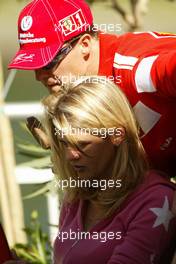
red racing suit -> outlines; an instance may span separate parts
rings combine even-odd
[[[100,51],[99,74],[107,77],[114,81],[123,91],[133,107],[137,119],[141,129],[141,139],[150,161],[152,168],[159,169],[167,173],[171,176],[176,176],[176,126],[175,122],[176,110],[176,35],[172,34],[152,32],[146,32],[144,33],[129,33],[119,36],[100,33],[99,37],[100,41]]]

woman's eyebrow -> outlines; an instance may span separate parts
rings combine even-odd
[[[58,140],[60,142],[68,143],[68,141],[61,137],[59,137]]]

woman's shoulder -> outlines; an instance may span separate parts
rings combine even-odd
[[[167,191],[171,193],[172,195],[176,189],[176,184],[174,184],[166,174],[160,171],[152,170],[151,170],[147,172],[144,178],[144,180],[142,184],[139,188],[139,192],[140,190],[140,189],[144,191],[149,191],[155,189],[155,190],[157,193],[165,191],[167,192]]]
[[[176,186],[167,179],[164,178],[160,173],[155,171],[150,171],[152,172],[148,172],[143,183],[132,193],[121,207],[121,209],[116,215],[117,220],[120,218],[123,223],[125,230],[134,230],[139,225],[142,231],[138,233],[145,231],[145,234],[157,225],[166,229],[160,230],[162,231],[169,228],[171,233],[176,231]],[[160,225],[157,222],[161,221]]]
[[[148,171],[145,176],[144,179],[143,183],[139,185],[136,189],[128,198],[125,205],[126,206],[130,208],[136,209],[143,208],[143,209],[151,207],[167,207],[171,209],[169,210],[174,210],[174,206],[176,203],[176,184],[173,183],[163,174],[161,172],[152,170],[153,171]]]

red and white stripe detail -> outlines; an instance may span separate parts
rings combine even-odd
[[[147,92],[149,93],[156,92],[156,88],[155,88],[151,78],[151,71],[153,64],[157,58],[159,56],[157,55],[155,56],[153,56],[147,57],[141,60],[137,68],[135,75],[135,80],[136,88],[138,92],[138,93]]]
[[[124,69],[133,70],[134,65],[137,63],[138,59],[137,57],[127,56],[122,55],[117,53],[115,53],[114,62],[113,66],[118,69]]]

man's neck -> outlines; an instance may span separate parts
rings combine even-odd
[[[91,56],[90,59],[90,63],[87,69],[87,74],[85,75],[98,75],[99,68],[100,54],[99,40],[93,38],[93,42],[92,49],[90,56]]]

